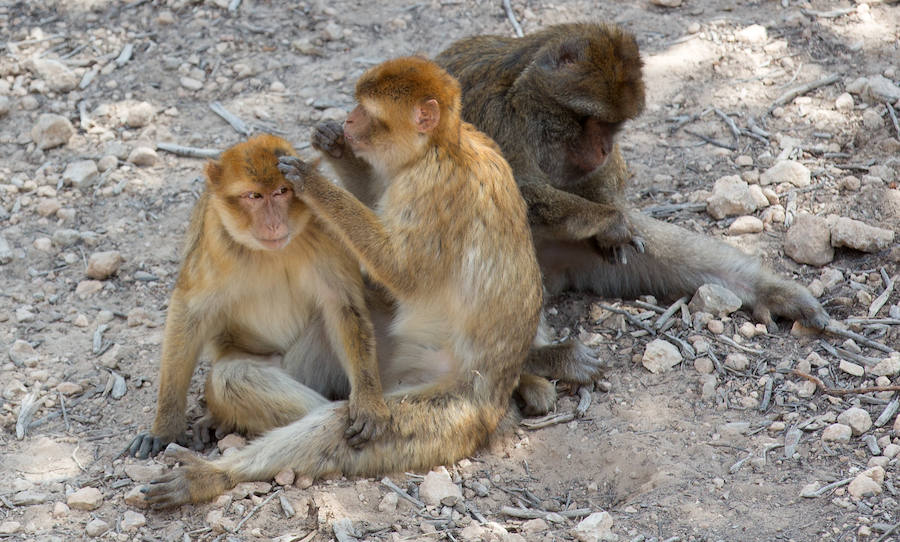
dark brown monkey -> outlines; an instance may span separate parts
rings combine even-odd
[[[213,361],[204,391],[210,413],[207,423],[216,424],[220,433],[235,430],[257,434],[295,420],[333,397],[350,398],[351,407],[346,436],[357,445],[370,438],[388,421],[373,344],[373,331],[364,300],[358,263],[342,245],[325,232],[306,205],[295,198],[292,188],[277,168],[279,156],[295,155],[287,141],[263,134],[226,150],[218,161],[206,164],[207,186],[193,212],[187,236],[186,252],[168,310],[162,353],[156,418],[150,432],[136,436],[126,451],[140,458],[156,454],[163,446],[184,436],[187,390],[202,348],[210,347]]]
[[[281,168],[304,203],[348,245],[372,278],[384,286],[396,302],[391,329],[392,352],[378,356],[391,422],[360,449],[352,448],[342,434],[349,421],[346,401],[325,404],[293,423],[269,432],[237,452],[210,463],[185,452],[178,454],[184,465],[150,484],[144,493],[154,507],[208,500],[240,481],[267,479],[286,467],[312,477],[337,470],[347,475],[371,475],[451,463],[481,447],[509,412],[509,402],[538,323],[541,300],[540,276],[528,228],[526,208],[507,164],[493,141],[459,119],[460,97],[458,83],[435,63],[419,58],[401,58],[374,67],[360,78],[355,92],[359,104],[346,121],[345,134],[355,156],[366,162],[385,189],[374,211],[298,159],[283,159]]]
[[[757,259],[721,242],[654,219],[630,207],[623,194],[627,170],[614,138],[619,127],[642,110],[645,99],[641,61],[634,36],[611,24],[563,24],[518,39],[495,36],[482,36],[462,39],[437,56],[436,61],[458,78],[463,89],[463,117],[496,140],[509,162],[526,202],[546,288],[553,294],[565,289],[587,290],[607,297],[633,297],[649,293],[665,300],[691,294],[703,283],[718,283],[735,292],[758,320],[775,330],[774,316],[786,317],[815,328],[824,328],[830,317],[805,287],[766,271]],[[620,244],[622,266],[608,260],[608,247],[617,237],[622,222],[609,219],[621,212],[633,235],[643,241],[644,253]]]

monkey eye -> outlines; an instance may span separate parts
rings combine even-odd
[[[282,187],[275,191],[274,194],[276,196],[283,195],[289,192],[290,188],[286,186],[282,186]]]
[[[247,192],[243,194],[242,193],[242,197],[248,199],[260,199],[263,197],[261,193],[255,192]]]

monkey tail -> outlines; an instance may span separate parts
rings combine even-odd
[[[371,476],[400,471],[425,469],[435,465],[452,463],[473,453],[486,443],[501,421],[510,416],[507,405],[479,404],[468,394],[444,390],[437,393],[424,391],[416,394],[387,396],[386,400],[391,414],[390,426],[377,437],[358,448],[350,447],[343,435],[349,424],[347,401],[333,402],[315,409],[296,422],[270,431],[241,450],[215,462],[215,466],[225,470],[233,482],[269,479],[282,470],[289,469],[314,479],[325,474],[338,473],[348,476]]]

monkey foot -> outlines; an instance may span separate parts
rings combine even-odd
[[[209,501],[234,485],[226,473],[216,467],[210,462],[196,456],[188,450],[180,447],[170,446],[166,451],[166,455],[173,457],[183,465],[153,480],[146,486],[141,489],[146,502],[154,509],[162,509],[192,502],[195,503]]]

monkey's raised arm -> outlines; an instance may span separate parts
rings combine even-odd
[[[311,146],[320,152],[341,180],[343,186],[368,207],[372,207],[383,192],[383,188],[379,184],[370,165],[355,155],[352,149],[344,140],[342,124],[334,121],[327,121],[319,124],[314,128],[311,137]]]

